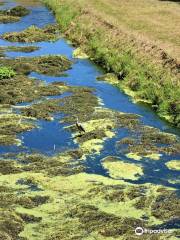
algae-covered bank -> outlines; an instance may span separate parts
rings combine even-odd
[[[85,49],[80,48],[76,49],[64,38],[64,32],[67,28],[57,24],[53,13],[43,5],[41,1],[7,0],[0,4],[0,17],[5,16],[9,19],[13,16],[15,21],[0,22],[0,240],[115,240],[129,240],[133,239],[156,240],[174,240],[180,237],[179,185],[180,181],[179,174],[180,133],[178,128],[158,118],[156,114],[147,107],[133,102],[115,86],[124,73],[120,73],[118,78],[114,71],[106,74],[91,61],[91,55],[87,54]],[[64,7],[59,16],[62,21],[66,18],[66,23],[76,16],[76,11],[72,14],[73,4],[70,9],[65,5],[58,5],[57,9]],[[84,34],[83,30],[80,35],[83,41]],[[62,1],[50,1],[57,4]]]

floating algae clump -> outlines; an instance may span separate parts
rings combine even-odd
[[[38,154],[25,155],[23,154],[19,156],[18,157],[20,162],[22,163],[26,163],[26,164],[23,168],[23,170],[28,172],[30,171],[46,173],[51,176],[56,176],[58,175],[67,176],[84,171],[84,167],[79,163],[79,159],[82,155],[81,151],[77,150],[70,150],[68,151],[57,155],[53,157],[48,157],[44,155]]]
[[[115,135],[114,130],[117,126],[116,122],[115,113],[106,109],[101,109],[97,108],[99,102],[96,96],[92,95],[91,89],[85,89],[81,91],[76,91],[76,88],[71,90],[74,91],[73,95],[60,99],[60,109],[66,116],[62,118],[62,122],[69,123],[73,123],[73,124],[65,128],[70,130],[73,134],[74,141],[79,144],[80,148],[83,152],[85,158],[85,155],[94,153],[99,154],[103,147],[104,142],[107,138],[111,138]],[[75,123],[77,118],[77,117],[82,124],[85,131],[83,134],[79,133]],[[86,110],[88,106],[88,111]]]
[[[0,98],[0,104],[10,104],[12,105],[17,103],[26,102],[30,102],[36,99],[40,99],[43,96],[50,96],[59,95],[69,89],[61,83],[54,83],[47,85],[42,81],[32,78],[28,78],[26,75],[33,71],[40,73],[47,74],[52,74],[58,76],[62,74],[62,72],[70,68],[71,64],[69,60],[64,57],[60,56],[42,56],[44,57],[29,58],[31,59],[26,58],[6,59],[1,59],[0,62],[3,66],[0,69],[0,87],[2,92]]]
[[[92,120],[88,121],[84,123],[84,128],[85,128],[87,132],[87,137],[89,132],[89,136],[93,136],[94,134],[95,139],[98,139],[98,134],[100,139],[103,139],[103,141],[108,138],[112,138],[115,134],[116,129],[119,128],[123,127],[126,125],[127,128],[134,128],[138,122],[138,121],[135,116],[131,115],[127,115],[119,112],[110,110],[105,108],[96,108],[92,116]],[[83,141],[85,136],[86,138],[86,133],[81,137]]]
[[[39,103],[34,104],[21,110],[21,113],[26,116],[33,117],[38,119],[42,119],[49,120],[47,121],[53,120],[53,114],[59,112],[60,112],[61,109],[59,105],[59,100],[45,100]]]
[[[173,203],[172,211],[175,217],[178,214],[177,199],[175,195],[170,195],[174,191],[161,186],[148,184],[134,185],[120,180],[116,180],[97,175],[84,173],[79,160],[82,154],[78,149],[72,150],[50,157],[38,154],[20,154],[16,156],[18,163],[10,159],[5,161],[11,161],[10,168],[6,163],[0,177],[0,196],[2,212],[7,214],[1,214],[0,229],[1,235],[8,236],[13,239],[46,240],[63,239],[67,240],[80,239],[89,239],[93,238],[102,239],[131,239],[135,226],[141,226],[150,228],[158,224],[162,224],[169,220],[172,215],[168,207],[163,206],[162,216],[155,216],[155,209],[158,207],[159,199],[165,194],[172,197],[167,197],[166,205]],[[6,224],[11,218],[11,223],[10,227]],[[40,190],[30,191],[31,188]]]
[[[70,69],[72,62],[65,57],[60,55],[56,55],[52,56],[44,56],[35,58],[34,57],[30,63],[34,62],[34,71],[39,72],[37,73],[45,74],[53,76],[57,76],[61,75],[63,71]],[[36,65],[37,63],[37,67],[36,69]]]
[[[40,49],[40,47],[34,46],[24,46],[20,47],[10,46],[8,48],[7,46],[7,51],[20,52],[30,53],[36,51]]]
[[[125,114],[115,111],[110,110],[105,108],[99,107],[99,101],[95,96],[88,92],[82,93],[76,93],[69,97],[62,99],[63,106],[62,107],[62,112],[69,115],[62,119],[63,122],[75,123],[72,125],[65,128],[73,132],[74,141],[79,144],[80,148],[84,153],[84,158],[88,154],[99,154],[103,147],[105,140],[114,136],[117,128],[125,127],[131,129],[136,128],[139,122],[137,115],[129,114]],[[80,134],[75,124],[77,116],[82,125],[85,131],[85,132]],[[87,110],[87,105],[88,107],[88,113]]]
[[[28,53],[33,52],[39,49],[41,47],[33,46],[8,46],[6,47],[0,47],[0,52],[8,51],[17,52],[23,52]]]
[[[107,157],[103,159],[102,162],[103,167],[108,170],[110,176],[116,179],[120,178],[125,179],[129,179],[136,180],[140,177],[139,176],[143,175],[142,167],[135,164],[122,162],[121,160],[116,158],[117,157]]]
[[[0,159],[0,174],[5,175],[18,173],[22,172],[21,168],[22,167],[15,162],[16,161],[10,160],[6,160]]]
[[[141,160],[143,158],[148,158],[152,160],[159,160],[161,156],[162,155],[157,153],[153,153],[145,154],[146,155],[141,154],[138,152],[131,152],[127,154],[126,153],[126,157],[130,158],[134,160]]]
[[[14,22],[16,22],[20,20],[20,18],[18,17],[7,15],[2,15],[0,12],[0,23],[5,23],[3,24]]]
[[[85,53],[83,51],[81,48],[78,48],[73,51],[73,56],[74,58],[83,59],[87,59],[88,57],[89,56]]]
[[[169,169],[176,170],[180,170],[180,160],[172,160],[168,162],[167,161],[166,165]]]
[[[159,160],[160,159],[162,155],[157,153],[150,153],[152,154],[148,154],[144,157],[154,160]]]
[[[28,121],[29,119],[20,115],[14,114],[8,113],[10,114],[1,114],[0,117],[0,144],[3,145],[11,145],[15,144],[19,145],[21,143],[19,139],[16,138],[16,135],[24,131],[28,131],[34,128],[35,126],[35,125]]]
[[[0,80],[0,85],[2,93],[1,92],[0,100],[0,104],[7,104],[14,105],[18,103],[27,102],[31,102],[34,100],[39,99],[43,96],[48,96],[59,95],[62,93],[62,89],[60,87],[53,85],[50,84],[45,86],[43,82],[33,78],[29,78],[23,75],[18,75],[14,77],[9,79]]]
[[[17,207],[21,207],[25,208],[30,209],[37,207],[42,204],[46,203],[48,201],[49,197],[45,196],[38,196],[38,194],[30,194],[24,189],[23,188],[25,187],[17,187],[15,183],[16,179],[16,176],[22,176],[20,175],[13,175],[13,173],[9,179],[9,176],[0,176],[0,199],[1,203],[0,214],[0,235],[1,239],[7,239],[5,240],[11,239],[13,240],[20,239],[19,235],[23,230],[26,222],[27,223],[38,222],[42,219],[40,218],[36,218],[35,216],[31,215],[19,214],[16,210]]]
[[[54,76],[59,76],[65,71],[71,68],[71,64],[73,63],[64,56],[60,55],[46,55],[44,56],[35,57],[27,58],[23,57],[12,59],[1,59],[0,62],[2,64],[10,67],[19,74],[26,74],[26,75],[33,71],[42,74]]]
[[[136,160],[140,160],[143,158],[136,153],[129,153],[125,155],[127,156],[126,157]]]
[[[81,121],[83,120],[82,124],[85,131],[83,134],[79,134],[78,130],[75,125],[68,127],[73,133],[74,131],[73,138],[74,136],[74,141],[79,144],[80,148],[84,153],[85,155],[88,154],[93,154],[91,153],[99,154],[103,147],[103,144],[106,138],[112,138],[115,134],[113,131],[114,127],[115,129],[115,124],[111,118],[102,118],[92,119],[90,118],[95,118],[95,113],[97,117],[98,115],[98,109],[95,108],[98,103],[96,97],[92,95],[92,100],[91,98],[90,107],[87,109],[90,111],[86,112],[87,105],[84,105],[84,107],[80,109],[78,109],[78,112],[76,116],[78,116]],[[79,104],[79,96],[75,94],[74,97],[78,96],[77,100],[77,103],[73,102],[73,104]],[[84,95],[84,98],[86,95],[89,96],[92,94],[89,93]],[[69,117],[65,117],[63,120],[64,122]],[[86,97],[85,99],[85,103],[87,101]],[[75,122],[74,116],[72,116],[74,120]],[[93,97],[95,99],[92,101]],[[75,106],[74,111],[76,108]],[[71,114],[71,112],[68,113]],[[65,107],[64,105],[63,108]],[[65,111],[66,113],[66,108]]]
[[[58,25],[48,25],[41,29],[33,25],[21,32],[16,32],[6,33],[2,35],[2,38],[5,40],[12,42],[33,42],[50,41],[54,41],[58,39],[59,37]]]
[[[82,150],[86,155],[89,154],[100,154],[100,152],[103,148],[104,141],[101,139],[90,139],[92,140],[88,140],[81,144],[80,147]]]
[[[93,120],[87,121],[83,123],[83,126],[86,132],[81,136],[77,135],[75,138],[77,143],[79,143],[81,149],[85,154],[94,153],[99,154],[102,149],[103,149],[103,145],[106,138],[111,138],[116,134],[111,130],[115,128],[115,125],[111,119],[96,119],[98,120]]]
[[[179,204],[180,202],[178,197],[174,191],[162,189],[161,192],[154,201],[151,208],[152,214],[154,216],[162,220],[167,220],[168,218],[168,221],[175,219],[178,219],[180,214]]]
[[[16,135],[9,135],[5,134],[7,135],[0,135],[0,144],[3,145],[17,145],[17,146],[21,145],[21,140],[17,139],[16,140]]]
[[[179,152],[179,140],[175,135],[167,133],[164,133],[159,130],[155,128],[141,125],[138,126],[140,127],[135,130],[137,130],[136,134],[132,133],[131,137],[127,137],[123,138],[119,141],[116,144],[117,149],[121,150],[121,152],[124,152],[127,157],[136,160],[140,160],[146,158],[153,160],[158,160],[161,158],[162,154],[166,154],[170,155]]]
[[[33,104],[30,106],[25,108],[21,111],[24,115],[34,117],[39,119],[52,120],[53,118],[53,114],[59,112],[67,113],[69,111],[65,104],[63,104],[65,99],[65,98],[61,99],[50,99],[42,101],[38,103]],[[51,95],[51,90],[53,96],[55,92],[56,89],[57,91],[57,95],[59,95],[65,92],[74,92],[74,87],[64,85],[66,84],[58,83],[54,83],[51,85],[49,85],[42,91],[44,95]],[[70,106],[72,110],[70,113],[71,113],[76,110],[71,106]],[[68,99],[72,97],[73,95],[69,97],[67,97]]]
[[[8,23],[15,22],[19,21],[21,17],[28,15],[30,11],[27,9],[21,6],[17,6],[8,10],[0,10],[0,23]]]
[[[0,104],[0,113],[3,114],[12,113],[12,109],[11,109],[9,104]]]
[[[133,205],[137,202],[136,198],[131,200],[128,197],[128,192],[133,191],[133,186],[124,185],[125,189],[126,203],[118,202],[111,203],[113,202],[104,198],[104,194],[100,195],[94,194],[92,198],[88,193],[92,194],[97,191],[97,187],[101,191],[101,187],[108,188],[114,193],[117,191],[118,187],[121,188],[120,182],[114,182],[105,178],[95,175],[81,174],[65,177],[60,176],[50,180],[46,179],[44,183],[40,180],[43,185],[44,194],[51,194],[52,198],[50,202],[30,211],[22,208],[16,209],[20,213],[28,213],[36,216],[37,217],[42,217],[42,221],[32,225],[29,224],[25,226],[24,231],[20,235],[25,237],[29,235],[33,239],[37,239],[41,237],[41,239],[74,239],[73,236],[80,240],[95,236],[105,240],[106,237],[117,238],[121,236],[126,237],[130,237],[134,232],[134,227],[138,225],[145,225],[143,218],[145,214],[150,214],[147,209],[146,211],[137,209]],[[163,221],[157,220],[154,216],[149,215],[149,219],[146,223],[146,226],[155,223],[160,223]],[[46,230],[44,233],[44,226],[46,226]],[[148,208],[149,208],[149,205],[144,205]],[[36,227],[38,230],[35,234]],[[87,237],[87,228],[88,230],[88,237]],[[34,237],[30,234],[34,233]],[[96,184],[101,183],[101,186]],[[139,199],[141,195],[139,194]]]
[[[13,8],[12,8],[8,11],[8,15],[19,17],[22,17],[28,15],[30,12],[30,10],[22,6],[17,6]]]

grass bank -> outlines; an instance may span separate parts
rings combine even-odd
[[[180,44],[178,40],[179,36],[179,30],[175,31],[180,14],[178,12],[180,5],[176,3],[156,0],[147,1],[143,0],[139,1],[121,1],[109,0],[103,1],[97,0],[88,2],[84,0],[43,0],[54,12],[63,33],[76,46],[80,46],[84,52],[88,54],[92,60],[104,68],[109,73],[115,73],[118,78],[116,85],[130,95],[137,101],[142,101],[148,103],[161,117],[165,117],[168,121],[179,127],[180,125],[180,83],[179,79],[180,75],[180,65],[178,61],[179,57]],[[172,15],[174,16],[168,23],[167,18]],[[173,33],[169,31],[173,26],[175,27]]]

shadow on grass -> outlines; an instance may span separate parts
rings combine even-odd
[[[175,2],[180,4],[180,0],[158,0],[160,1],[164,2],[162,1],[171,2]]]

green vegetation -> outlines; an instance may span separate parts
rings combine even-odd
[[[15,22],[19,21],[21,17],[28,15],[30,12],[29,10],[24,7],[20,6],[17,6],[8,10],[0,10],[0,23],[8,23]]]
[[[24,46],[20,47],[14,46],[8,46],[6,47],[0,47],[0,53],[4,53],[4,51],[20,52],[30,53],[31,52],[35,51],[39,49],[39,47],[35,46]]]
[[[58,25],[49,25],[42,28],[42,29],[35,26],[31,26],[23,31],[21,32],[16,32],[6,33],[3,35],[2,36],[3,39],[13,42],[27,42],[34,43],[32,42],[50,41],[54,41],[58,39],[59,37],[59,32],[57,26]]]
[[[22,17],[28,15],[30,12],[31,11],[26,8],[22,6],[17,6],[15,7],[10,9],[7,13],[9,15],[17,17]]]
[[[2,76],[0,81],[1,93],[0,100],[0,104],[9,104],[13,105],[17,103],[26,102],[30,102],[43,96],[51,96],[60,94],[65,91],[62,86],[54,85],[48,84],[50,85],[45,85],[43,82],[36,79],[29,78],[25,75],[28,74],[32,71],[36,71],[40,73],[47,74],[51,74],[57,76],[61,75],[63,71],[69,69],[72,63],[63,56],[45,56],[43,57],[39,57],[30,59],[26,58],[8,59],[1,59],[1,62],[5,67],[6,72],[2,71]]]
[[[160,160],[162,155],[163,154],[167,154],[169,155],[178,153],[180,149],[180,145],[178,140],[174,135],[166,133],[164,133],[155,128],[147,126],[141,126],[139,125],[136,129],[136,133],[138,133],[138,139],[136,135],[136,134],[131,133],[130,137],[127,137],[122,139],[116,143],[116,148],[120,151],[126,153],[126,157],[136,160],[142,160],[143,158],[147,158],[153,160]]]
[[[180,94],[179,79],[179,67],[178,62],[169,56],[165,51],[150,43],[151,44],[144,42],[132,35],[132,33],[127,33],[123,29],[119,29],[116,24],[116,20],[121,25],[121,19],[117,19],[118,14],[114,16],[114,11],[110,8],[114,6],[108,0],[109,13],[105,12],[107,8],[103,8],[104,4],[100,5],[99,1],[92,1],[87,6],[86,1],[77,1],[71,0],[65,1],[63,0],[55,1],[43,0],[54,11],[60,26],[66,37],[70,39],[75,45],[80,46],[83,51],[93,60],[104,68],[109,73],[115,73],[119,80],[115,85],[123,89],[137,101],[145,102],[151,105],[158,114],[179,127],[180,125],[180,107],[179,98]],[[114,3],[116,5],[121,5],[121,3]],[[144,2],[145,6],[149,4]],[[98,13],[97,9],[101,10]],[[163,5],[162,1],[160,4]]]
[[[74,58],[83,59],[87,59],[88,58],[87,54],[82,51],[81,48],[78,48],[73,51],[73,56]]]
[[[97,79],[99,81],[106,81],[112,84],[118,84],[119,82],[119,81],[116,75],[112,73],[110,73],[100,76],[98,76]]]
[[[71,64],[73,63],[64,56],[60,55],[44,55],[46,56],[33,57],[31,58],[21,57],[13,59],[5,59],[7,58],[0,59],[0,63],[11,68],[19,74],[23,74],[27,75],[31,72],[33,71],[37,72],[41,74],[56,76],[60,76],[63,72],[71,68]]]
[[[3,24],[9,23],[16,22],[20,20],[20,18],[18,17],[16,17],[8,15],[4,15],[0,14],[0,23],[5,23]]]
[[[88,88],[68,86],[62,83],[53,83],[52,85],[48,85],[48,88],[44,87],[40,87],[39,90],[43,89],[44,95],[52,95],[61,94],[68,91],[72,95],[57,99],[51,99],[40,101],[29,106],[21,109],[21,113],[25,116],[40,119],[53,120],[53,114],[59,112],[66,114],[61,120],[62,123],[73,124],[64,128],[71,132],[75,143],[77,143],[83,154],[82,159],[85,159],[89,155],[99,154],[103,148],[105,140],[114,137],[117,128],[124,128],[129,130],[129,137],[124,138],[116,142],[116,149],[127,156],[129,158],[137,160],[145,160],[143,159],[157,160],[161,159],[162,154],[166,154],[171,155],[179,153],[180,146],[178,140],[174,135],[161,132],[158,129],[142,125],[139,120],[139,116],[132,114],[126,114],[101,107],[99,107],[99,102],[97,97],[92,93],[92,89]],[[86,132],[84,134],[80,133],[75,125],[77,116]],[[86,111],[88,106],[88,112]]]
[[[168,162],[167,161],[166,166],[170,169],[180,171],[180,161],[178,160],[172,160]]]
[[[126,163],[122,161],[122,160],[115,157],[109,156],[104,159],[102,159],[102,164],[104,168],[108,170],[109,174],[112,178],[119,179],[129,179],[136,180],[142,175],[143,175],[142,167],[137,165],[138,164]]]
[[[2,66],[0,66],[0,80],[7,79],[15,76],[16,74],[14,70],[8,67]]]
[[[61,121],[64,125],[64,130],[69,131],[73,141],[78,145],[73,149],[61,150],[58,154],[46,155],[28,149],[24,151],[22,145],[22,151],[0,155],[0,240],[53,240],[57,239],[68,240],[88,240],[92,239],[107,240],[113,240],[136,239],[134,232],[135,227],[140,226],[150,229],[177,219],[179,215],[179,200],[175,189],[155,184],[135,184],[124,181],[128,179],[137,180],[144,174],[141,163],[136,164],[123,161],[116,157],[107,157],[102,161],[102,165],[109,172],[109,176],[105,177],[95,174],[87,173],[88,169],[86,160],[92,159],[103,150],[105,141],[115,136],[117,128],[127,132],[127,137],[117,141],[116,150],[120,150],[122,155],[128,154],[129,159],[135,156],[139,160],[144,158],[155,159],[160,158],[162,153],[172,155],[179,152],[180,146],[177,138],[171,134],[166,134],[157,129],[142,125],[139,115],[124,113],[105,108],[101,105],[101,101],[94,93],[94,88],[69,86],[63,82],[53,82],[49,84],[27,76],[32,71],[50,76],[60,76],[65,71],[71,68],[72,62],[65,57],[60,55],[27,58],[23,57],[17,58],[1,58],[0,62],[2,70],[0,81],[1,94],[0,99],[0,145],[18,145],[22,144],[17,134],[37,128],[36,119],[53,120],[54,113],[62,113]],[[56,34],[58,27],[53,25],[46,27],[41,31],[32,27],[32,31],[26,30],[19,33],[12,33],[12,41],[39,41],[52,39]],[[71,19],[78,16],[73,10],[77,6],[72,5],[63,12],[65,21],[64,30],[69,26]],[[169,235],[159,234],[150,238],[162,240],[166,238],[170,240],[178,239],[178,230],[174,229]],[[123,72],[118,75],[114,72],[100,77],[106,81],[110,81],[116,84]],[[5,50],[23,51],[30,51],[35,49],[30,47],[9,47]],[[77,117],[86,132],[80,132],[76,126]],[[82,49],[75,51],[75,57],[86,57]],[[141,240],[148,240],[149,236],[143,235]],[[69,93],[63,97],[58,97],[64,93]],[[47,96],[57,96],[54,100]],[[25,103],[21,106],[17,106],[17,103]]]
[[[80,162],[78,161],[79,153],[75,151],[69,151],[53,157],[47,157],[43,155],[36,154],[28,155],[21,154],[17,157],[18,163],[11,159],[3,160],[1,165],[0,188],[1,209],[0,222],[0,235],[7,239],[16,239],[20,237],[24,239],[39,240],[62,239],[66,240],[98,238],[99,239],[130,239],[134,233],[134,226],[145,226],[149,228],[156,225],[161,224],[174,219],[179,216],[178,200],[174,190],[162,186],[146,184],[138,185],[129,184],[121,180],[115,180],[97,175],[84,173]],[[168,234],[168,239],[176,239],[176,230],[172,234]],[[165,235],[158,235],[159,239],[164,239]],[[30,191],[30,188],[37,189],[36,191]],[[160,200],[166,198],[166,202]],[[147,239],[145,235],[142,239]],[[161,206],[159,210],[159,203]]]
[[[16,135],[19,133],[26,131],[32,130],[35,126],[32,122],[28,121],[31,118],[24,117],[16,114],[10,113],[5,113],[0,115],[0,145],[20,145],[21,143],[21,142],[17,137]]]
[[[1,90],[0,103],[0,145],[20,145],[21,142],[16,135],[22,132],[28,131],[36,127],[36,126],[31,120],[38,116],[34,114],[35,110],[31,111],[27,108],[21,111],[27,116],[20,115],[13,113],[17,106],[10,106],[12,105],[16,105],[17,103],[37,101],[42,101],[45,96],[53,96],[60,95],[65,92],[69,91],[69,88],[62,83],[55,83],[47,85],[42,81],[32,78],[28,78],[26,75],[32,71],[36,71],[40,73],[47,74],[51,74],[57,76],[61,75],[63,71],[69,69],[71,66],[71,62],[63,56],[42,56],[44,57],[30,58],[26,58],[8,59],[4,58],[0,60],[1,67],[0,68],[0,86]],[[45,107],[39,111],[39,116],[44,111],[47,113],[51,112],[55,112],[55,108],[51,109],[54,105],[48,106],[46,101],[40,104]],[[47,119],[48,114],[42,116]]]

